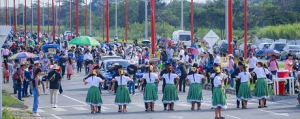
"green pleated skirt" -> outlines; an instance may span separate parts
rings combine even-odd
[[[178,93],[174,84],[166,84],[165,89],[164,87],[164,92],[162,100],[163,103],[173,103],[179,100],[178,95]]]
[[[240,84],[239,91],[237,96],[237,100],[251,100],[252,99],[252,95],[250,87],[248,83],[249,82],[243,82]]]
[[[212,99],[212,104],[213,108],[217,108],[220,107],[224,109],[228,108],[227,107],[226,101],[225,90],[222,88],[218,87],[214,87]]]
[[[266,80],[264,79],[266,78],[258,78],[255,88],[254,92],[254,96],[256,99],[260,99],[265,98],[269,96],[268,89],[268,85]]]
[[[96,106],[101,106],[102,102],[102,100],[99,88],[94,86],[91,86],[88,91],[85,102],[87,103],[85,104]]]
[[[127,105],[131,103],[131,99],[129,94],[128,87],[124,85],[119,85],[116,91],[115,104],[118,105]]]
[[[144,102],[156,102],[158,100],[158,96],[155,84],[153,83],[147,83],[147,84],[144,91]]]
[[[202,90],[202,86],[198,83],[194,83],[190,84],[190,86],[189,91],[187,97],[187,102],[191,103],[192,102],[201,102],[203,101]]]

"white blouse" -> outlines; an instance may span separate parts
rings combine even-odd
[[[221,73],[219,77],[223,78],[221,79],[225,79],[229,76],[225,75],[227,74]],[[214,78],[215,77],[215,73],[212,73],[210,77],[210,78]]]
[[[171,72],[169,76],[169,73],[166,74],[162,74],[164,75],[161,77],[165,78],[166,84],[174,84],[175,79],[177,76],[177,74],[172,73]]]
[[[251,78],[251,74],[248,72],[241,72],[238,74],[238,78],[242,81],[240,82],[249,82],[247,81]]]
[[[219,87],[220,84],[222,84],[221,80],[222,82],[222,78],[220,76],[216,76],[216,78],[215,76],[213,82],[214,80],[213,84],[214,82],[214,87]]]
[[[259,78],[266,78],[266,74],[269,74],[270,73],[268,69],[261,67],[258,68],[257,66],[253,71],[253,73],[254,71],[258,79]]]
[[[127,82],[131,80],[128,76],[123,76],[125,75],[121,76],[120,76],[115,77],[115,78],[118,83],[118,85],[127,85]],[[121,78],[121,77],[122,77],[122,81]]]
[[[84,81],[89,82],[87,83],[91,86],[99,87],[99,83],[103,80],[101,78],[94,76],[92,76],[88,78]]]
[[[194,74],[194,77],[193,74],[190,75],[189,76],[188,74],[187,79],[189,79],[190,83],[201,83],[201,79],[202,80],[204,76],[200,74]]]
[[[149,77],[149,73],[144,73],[142,78],[146,80],[148,84],[149,83],[154,83],[157,78],[158,80],[158,75],[154,73],[150,73],[150,75]]]

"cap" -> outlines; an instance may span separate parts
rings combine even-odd
[[[217,67],[221,65],[219,63],[215,63],[214,62],[213,66]]]

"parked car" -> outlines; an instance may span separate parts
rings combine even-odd
[[[296,57],[296,52],[297,54],[300,50],[300,46],[298,45],[286,45],[283,49],[283,50],[280,54],[280,59],[281,61],[286,59],[287,55],[289,54],[293,55],[294,60]]]
[[[239,50],[241,55],[244,56],[244,43],[242,43],[238,48]],[[254,49],[255,52],[257,48],[257,46],[255,44],[251,43],[247,43],[247,47],[252,47],[250,48]],[[247,52],[247,54],[248,54],[248,53]]]
[[[220,40],[215,46],[213,49],[215,49],[213,50],[219,53],[228,53],[228,41],[226,40]],[[234,46],[236,45],[232,44],[232,48],[234,48]]]
[[[264,49],[268,49],[270,47],[271,43],[260,43],[257,48],[256,51],[257,52]],[[258,57],[262,59],[263,56],[256,55],[256,57]]]
[[[281,53],[283,50],[283,49],[287,44],[288,43],[280,42],[274,42],[270,45],[269,49],[277,50],[277,51]],[[271,57],[269,56],[267,57],[265,58],[268,59]],[[278,57],[280,56],[276,57],[276,58],[280,58]]]

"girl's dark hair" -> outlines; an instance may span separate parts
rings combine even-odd
[[[69,64],[73,64],[72,63],[71,57],[68,58]]]
[[[239,60],[243,62],[244,61],[243,57],[239,57]]]
[[[4,60],[4,65],[7,70],[8,68],[7,60]]]
[[[39,68],[38,67],[34,73],[34,77],[36,77],[38,73],[42,72],[43,71]]]
[[[246,76],[246,69],[245,65],[241,66],[243,67],[243,71]]]

